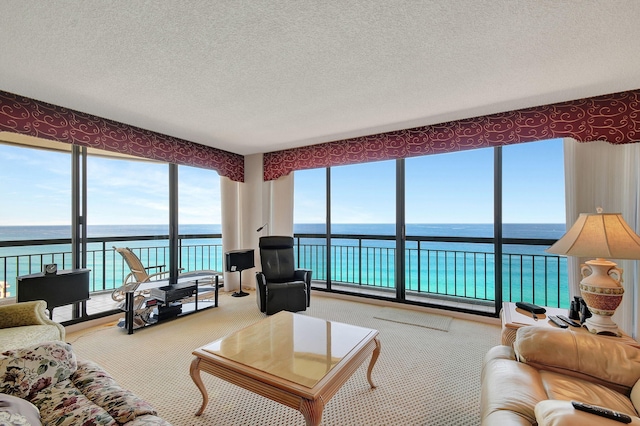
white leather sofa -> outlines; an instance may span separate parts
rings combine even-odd
[[[623,423],[573,409],[572,400],[611,409],[631,416],[633,424],[640,425],[640,349],[586,333],[572,333],[562,329],[535,327],[523,327],[518,329],[513,347],[507,346],[496,346],[486,354],[482,368],[481,415],[482,425],[540,425],[557,426],[578,425],[619,426]]]

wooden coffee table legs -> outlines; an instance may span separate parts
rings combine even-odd
[[[367,370],[367,379],[371,387],[372,388],[376,388],[376,387],[371,378],[371,374],[374,366],[377,360],[381,350],[381,346],[378,338],[376,337],[374,340],[376,346],[372,353],[371,359]]]
[[[210,360],[197,356],[192,362],[190,368],[190,376],[202,395],[203,401],[200,409],[196,412],[196,416],[201,416],[208,403],[208,394],[200,375],[201,370],[273,400],[298,410],[303,414],[307,426],[316,426],[320,424],[324,407],[328,401],[366,358],[370,352],[371,356],[367,371],[367,379],[372,389],[377,388],[371,377],[372,371],[381,351],[381,345],[376,335],[366,346],[353,361],[347,365],[342,374],[339,374],[335,381],[329,383],[316,399],[305,398],[275,387],[264,381],[257,380],[246,376],[236,371],[232,371],[218,365]]]
[[[323,411],[324,410],[325,402],[322,397],[314,400],[302,399],[299,410],[304,416],[306,422],[306,426],[316,426],[320,425]],[[374,338],[375,347],[373,350],[367,371],[367,379],[372,389],[375,389],[376,387],[372,380],[371,375],[373,368],[379,356],[381,348],[378,338]]]
[[[315,400],[302,399],[300,406],[298,409],[303,415],[305,419],[306,426],[316,426],[320,425],[321,420],[324,407],[324,401],[320,398]]]
[[[196,416],[200,416],[202,414],[208,403],[208,394],[206,389],[201,378],[199,366],[201,359],[196,357],[192,362],[190,366],[190,375],[193,381],[202,394],[203,401],[200,409],[196,412]]]

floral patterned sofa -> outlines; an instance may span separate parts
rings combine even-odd
[[[120,387],[111,376],[94,362],[77,359],[70,345],[61,341],[49,341],[18,349],[7,350],[0,355],[0,397],[4,394],[20,398],[29,402],[38,410],[43,425],[69,426],[74,425],[127,425],[131,426],[158,425],[170,426],[170,424],[159,417],[154,408],[131,392]]]

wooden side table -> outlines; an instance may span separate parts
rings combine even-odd
[[[501,339],[502,345],[512,346],[515,340],[517,329],[524,326],[551,327],[558,327],[548,319],[548,315],[564,315],[568,317],[568,310],[559,308],[545,307],[547,313],[543,314],[536,314],[538,321],[534,320],[531,313],[516,307],[515,303],[509,302],[504,302],[500,315],[502,324]],[[624,343],[635,347],[640,348],[640,343],[624,333],[623,332],[621,337],[601,335],[597,336],[604,338]],[[585,327],[575,327],[570,326],[566,329],[568,332],[583,333],[590,333]]]

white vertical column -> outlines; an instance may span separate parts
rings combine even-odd
[[[293,235],[293,173],[274,181],[263,182],[263,154],[256,154],[245,156],[245,182],[240,185],[238,211],[234,213],[239,217],[239,238],[236,245],[233,249],[246,249],[253,248],[255,252],[255,262],[256,268],[243,272],[242,284],[244,288],[255,288],[255,272],[261,270],[258,243],[259,237],[269,235]],[[258,233],[257,228],[262,227],[266,222],[267,226]]]
[[[255,272],[260,269],[260,261],[258,247],[258,240],[259,236],[265,234],[266,230],[259,233],[256,230],[269,220],[264,219],[263,173],[263,154],[255,154],[253,155],[245,156],[245,180],[242,191],[242,204],[241,209],[243,217],[241,239],[242,248],[247,249],[253,248],[255,252],[254,262],[257,268],[250,269],[243,272],[243,288],[255,288],[256,284],[255,279]]]
[[[239,203],[239,189],[240,183],[233,181],[226,177],[220,177],[221,201],[222,205],[221,214],[222,248],[224,253],[233,250],[238,249],[240,240]],[[229,291],[237,289],[239,285],[239,278],[237,273],[226,273],[226,265],[223,265],[224,273],[224,290]]]
[[[578,143],[575,139],[569,138],[564,138],[564,145],[565,188],[566,229],[568,230],[575,223],[581,211],[578,205],[578,198],[579,200],[577,185],[580,177],[576,168],[576,151]],[[575,296],[580,296],[579,283],[581,279],[580,270],[581,259],[571,256],[567,256],[568,283],[571,299]]]
[[[276,235],[293,236],[294,194],[294,176],[293,172],[289,174],[271,182],[271,224],[273,225],[271,234]]]

